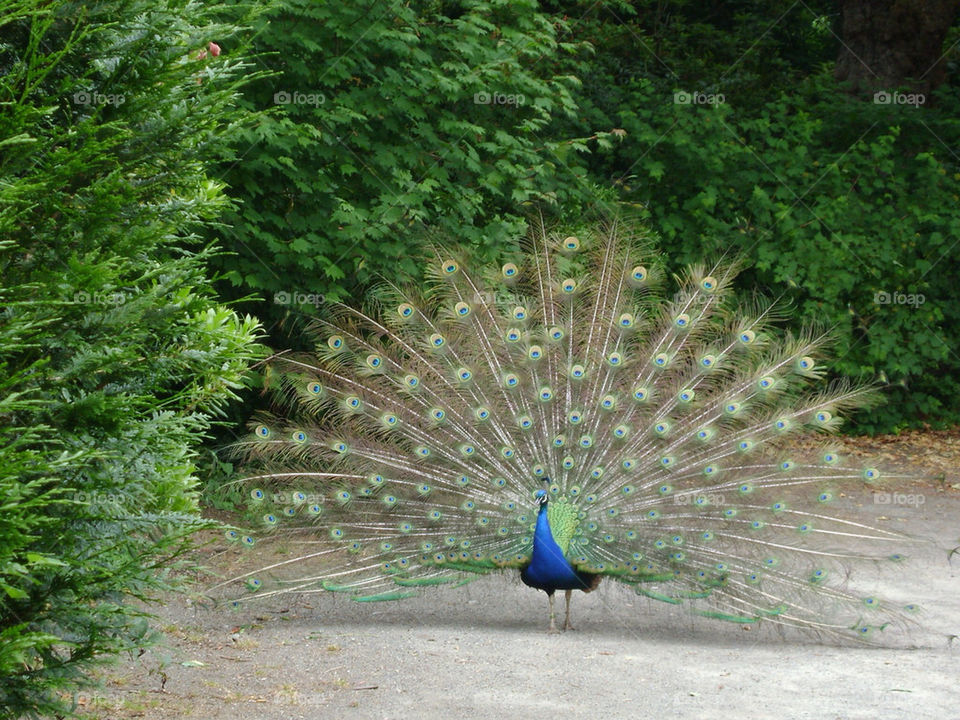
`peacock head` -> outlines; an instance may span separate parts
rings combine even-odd
[[[548,502],[548,493],[546,489],[541,488],[537,490],[534,495],[536,501],[539,507],[545,508]]]

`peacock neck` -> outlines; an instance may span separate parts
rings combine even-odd
[[[562,555],[563,553],[553,536],[549,521],[548,504],[543,502],[539,507],[533,539],[533,550],[534,556],[537,552],[538,548],[542,551],[546,550],[550,545],[556,546],[558,552]]]
[[[554,537],[549,520],[548,503],[544,502],[539,507],[533,538],[533,545],[530,563],[521,573],[522,581],[530,586],[545,590],[550,593],[558,589],[582,589],[586,585],[580,575],[566,558],[563,550]]]

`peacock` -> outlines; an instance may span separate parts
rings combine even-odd
[[[834,439],[843,413],[875,402],[874,387],[826,377],[830,333],[811,326],[792,333],[782,329],[790,308],[759,297],[738,304],[731,293],[739,262],[725,258],[688,268],[674,277],[642,229],[615,222],[556,233],[539,226],[496,266],[473,265],[468,250],[440,243],[430,248],[422,284],[408,287],[386,280],[372,291],[365,310],[339,304],[315,324],[316,352],[275,358],[269,376],[278,398],[273,413],[254,418],[251,438],[238,444],[248,470],[243,483],[265,532],[307,539],[308,552],[223,582],[221,586],[246,587],[235,602],[282,593],[341,593],[358,602],[392,601],[414,596],[433,586],[460,586],[496,572],[518,572],[521,582],[548,595],[550,632],[558,632],[554,592],[565,591],[564,630],[569,629],[571,593],[593,591],[604,578],[626,585],[640,595],[734,624],[770,623],[838,636],[865,637],[908,618],[918,606],[889,603],[851,586],[848,573],[857,565],[901,562],[903,535],[843,517],[834,502],[842,490],[880,484],[881,470],[842,456]],[[227,537],[251,547],[260,537],[231,529]]]

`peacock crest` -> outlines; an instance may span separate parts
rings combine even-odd
[[[745,623],[767,622],[863,637],[910,612],[847,588],[849,566],[870,560],[896,562],[901,535],[844,518],[833,506],[839,488],[879,483],[880,470],[845,459],[831,440],[844,412],[873,402],[873,390],[841,381],[825,382],[827,334],[808,328],[796,334],[777,332],[785,313],[773,302],[736,306],[730,298],[736,263],[695,266],[673,279],[647,242],[621,226],[562,238],[536,232],[502,267],[474,268],[466,255],[438,246],[418,289],[387,283],[375,290],[368,311],[342,305],[316,326],[316,353],[277,359],[280,393],[275,415],[258,418],[251,440],[240,444],[251,476],[245,479],[266,531],[310,537],[310,553],[234,579],[262,598],[278,592],[339,592],[363,602],[406,598],[429,586],[462,584],[499,570],[520,570],[524,581],[549,593],[562,589],[574,589],[590,590],[603,576],[632,587],[640,594],[719,619]],[[254,536],[230,535],[251,546]]]

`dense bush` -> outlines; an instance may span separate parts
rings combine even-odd
[[[820,19],[805,9],[797,18],[785,17],[773,32],[795,32],[794,44],[781,44],[758,61],[757,51],[707,66],[677,59],[678,48],[710,44],[714,31],[675,19],[662,38],[647,29],[651,15],[638,12],[622,21],[603,13],[579,27],[576,36],[603,49],[577,71],[594,79],[573,97],[581,108],[580,121],[565,131],[572,135],[594,126],[621,126],[627,133],[615,153],[588,157],[590,175],[598,184],[619,187],[621,200],[638,207],[676,263],[687,263],[724,252],[741,254],[751,269],[740,277],[745,294],[757,287],[796,303],[799,320],[819,321],[834,328],[838,339],[835,372],[887,381],[886,405],[857,416],[859,430],[888,430],[924,422],[942,424],[960,421],[955,398],[960,387],[960,359],[949,347],[960,332],[960,307],[953,281],[960,266],[955,245],[960,234],[960,162],[954,149],[960,145],[960,107],[954,90],[947,88],[921,106],[886,104],[848,95],[826,72],[811,66],[810,60],[824,53],[814,26]],[[624,56],[629,45],[658,49],[662,60],[639,69]],[[736,27],[740,33],[757,24],[748,14]]]
[[[237,294],[254,293],[265,301],[256,311],[272,321],[315,310],[326,299],[356,297],[380,276],[416,275],[430,234],[474,245],[481,260],[521,234],[529,212],[538,208],[575,223],[579,214],[615,214],[622,203],[640,212],[678,265],[718,252],[739,252],[751,269],[742,276],[743,292],[783,293],[798,306],[798,322],[820,321],[837,329],[837,373],[889,381],[888,404],[856,419],[861,430],[888,430],[913,424],[956,422],[958,358],[948,348],[959,329],[960,309],[948,281],[956,272],[957,203],[960,187],[958,107],[950,87],[919,108],[848,96],[830,76],[839,45],[836,5],[825,0],[784,8],[740,2],[720,4],[610,0],[600,3],[421,2],[356,6],[284,0],[259,28],[255,46],[274,75],[247,87],[243,102],[251,111],[275,110],[244,134],[226,176],[241,204],[227,217],[229,245],[237,254],[222,261]],[[274,335],[277,345],[297,344],[297,323]],[[474,95],[500,93],[506,104],[477,104]]]
[[[425,246],[426,230],[473,245],[483,254],[524,231],[527,202],[549,207],[577,201],[590,193],[576,157],[588,141],[554,137],[547,129],[553,118],[574,113],[572,94],[580,80],[562,71],[569,59],[589,49],[562,41],[568,23],[539,11],[534,1],[370,3],[318,3],[307,0],[283,0],[259,27],[253,44],[275,75],[251,85],[244,91],[244,106],[252,110],[277,109],[244,134],[236,146],[240,161],[230,165],[225,176],[241,204],[227,219],[225,234],[238,254],[222,261],[232,282],[267,299],[257,312],[276,319],[294,307],[313,312],[322,295],[341,300],[382,274],[419,273],[416,248]],[[609,143],[609,132],[593,139]]]
[[[92,665],[112,653],[139,647],[151,640],[142,607],[129,599],[147,599],[171,583],[170,574],[198,526],[195,450],[220,407],[235,394],[256,348],[257,323],[217,303],[210,294],[207,267],[211,254],[194,235],[225,210],[222,187],[204,168],[221,154],[241,116],[232,101],[247,65],[215,54],[239,29],[214,11],[184,0],[129,0],[92,4],[34,1],[6,7],[0,16],[0,227],[0,304],[0,637],[0,715],[14,717],[69,713],[72,693],[88,681]]]

